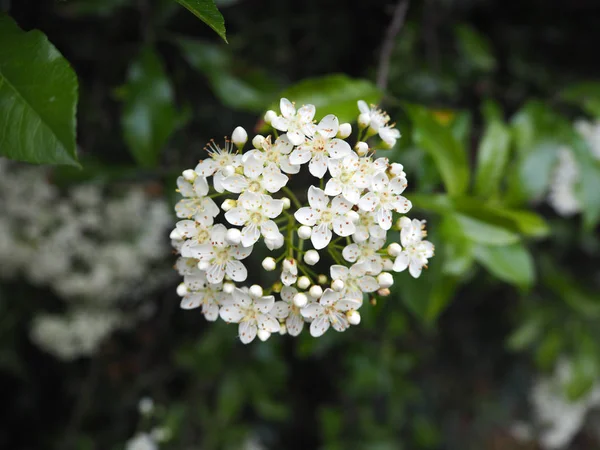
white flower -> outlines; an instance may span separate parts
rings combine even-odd
[[[206,272],[207,281],[214,284],[222,282],[226,273],[233,281],[239,282],[244,281],[247,277],[247,268],[239,261],[250,255],[253,247],[244,247],[239,245],[233,246],[226,243],[226,234],[227,230],[225,226],[221,224],[216,224],[211,233],[210,242],[194,246],[190,248],[190,256],[199,260],[198,267]]]
[[[354,152],[342,159],[330,159],[328,165],[332,178],[327,181],[324,192],[330,196],[334,196],[341,195],[352,204],[357,204],[360,199],[361,192],[366,186],[361,187],[360,183],[362,176],[358,170],[359,164],[358,162],[359,158]]]
[[[380,127],[378,132],[380,137],[385,143],[390,148],[394,146],[396,142],[401,136],[400,132],[396,129],[395,129],[393,125],[386,125],[381,127]]]
[[[378,252],[385,244],[385,239],[370,238],[372,239],[358,243],[353,243],[348,245],[343,249],[342,254],[345,260],[349,262],[361,264],[367,274],[376,275],[380,273],[383,269],[383,258]]]
[[[371,157],[361,157],[358,161],[357,175],[355,178],[355,182],[360,189],[369,188],[371,187],[371,183],[374,176],[381,173],[385,173],[389,166],[389,158],[381,157],[373,161]]]
[[[316,110],[315,106],[310,104],[302,106],[297,112],[295,106],[286,98],[280,99],[280,109],[283,116],[278,116],[272,119],[271,124],[275,129],[286,132],[289,140],[293,145],[300,145],[304,140],[306,136],[312,136],[315,129],[313,120]]]
[[[209,216],[200,218],[197,215],[198,219],[194,220],[183,220],[178,222],[175,229],[180,236],[186,240],[179,249],[180,253],[185,257],[190,257],[189,249],[193,246],[205,243],[209,240],[213,222],[213,218]]]
[[[288,286],[284,286],[281,291],[280,296],[282,300],[275,302],[272,312],[274,316],[281,320],[285,320],[286,329],[291,336],[298,336],[304,327],[304,320],[299,308],[295,305],[293,300],[295,295],[298,293],[297,289]]]
[[[277,232],[279,233],[273,237],[265,237],[264,242],[268,249],[271,250],[275,250],[280,248],[284,245],[285,239],[282,233]]]
[[[379,173],[373,177],[371,184],[371,191],[362,196],[359,202],[359,208],[365,211],[375,212],[378,224],[385,230],[390,230],[392,223],[392,216],[391,211],[396,211],[402,213],[407,212],[412,207],[411,202],[404,197],[400,195],[404,190],[406,186],[406,179],[399,177],[394,178],[390,181],[385,173]]]
[[[178,191],[184,198],[179,201],[175,207],[178,218],[189,218],[198,216],[202,222],[219,214],[219,208],[212,199],[206,196],[209,190],[208,184],[206,178],[202,176],[195,176],[194,181],[190,182],[180,175],[177,180]]]
[[[423,268],[434,253],[434,247],[432,243],[423,239],[426,235],[424,228],[425,221],[421,221],[416,219],[411,220],[403,217],[402,226],[400,234],[403,250],[396,258],[393,268],[394,271],[399,272],[403,271],[408,267],[411,275],[415,278],[419,277]]]
[[[338,118],[331,114],[324,117],[319,124],[312,136],[307,136],[306,140],[301,144],[290,154],[290,163],[300,165],[310,161],[309,166],[309,170],[312,175],[318,178],[322,178],[326,172],[330,159],[340,159],[353,153],[349,144],[343,140],[335,138],[339,127]]]
[[[321,296],[318,302],[313,302],[301,309],[302,316],[312,320],[310,327],[310,334],[314,337],[318,337],[322,335],[332,326],[335,330],[340,332],[345,330],[349,327],[349,323],[345,313],[346,312],[360,307],[360,303],[356,299],[348,298],[343,298],[342,292],[337,292],[327,287]]]
[[[355,242],[362,242],[372,237],[376,239],[385,239],[387,231],[379,226],[376,216],[373,212],[359,211],[359,219],[355,223],[356,230],[352,237]]]
[[[338,236],[347,236],[352,235],[355,231],[355,226],[349,214],[352,205],[341,197],[335,197],[329,204],[329,197],[320,189],[310,185],[308,193],[308,200],[311,207],[302,207],[296,211],[295,217],[301,224],[314,227],[311,236],[311,241],[315,249],[321,249],[327,246],[331,240],[332,236],[332,229]]]
[[[208,283],[205,272],[199,272],[192,275],[186,275],[184,278],[184,283],[189,292],[182,298],[180,305],[181,309],[193,309],[202,306],[202,312],[208,321],[214,321],[218,318],[219,312],[219,306],[229,297],[223,291],[222,283],[218,283],[212,284]]]
[[[368,293],[376,291],[380,287],[376,279],[372,276],[366,274],[365,266],[361,264],[355,264],[349,268],[341,265],[332,265],[330,269],[330,276],[333,281],[342,281],[344,286],[342,292],[348,297],[359,301],[362,305],[363,293]]]
[[[571,150],[567,148],[561,148],[558,157],[558,161],[552,175],[552,179],[549,187],[548,202],[557,213],[562,216],[571,216],[581,211],[581,205],[576,192],[577,185],[579,180],[580,172],[573,154]]]
[[[289,156],[294,146],[285,134],[276,139],[274,144],[271,143],[271,136],[267,137],[262,144],[262,151],[257,149],[251,150],[243,155],[243,158],[252,157],[261,162],[266,166],[270,163],[274,164],[284,172],[290,174],[297,174],[300,170],[300,165],[291,164],[289,160]]]
[[[278,167],[273,163],[269,162],[265,167],[262,160],[257,159],[254,155],[243,158],[244,175],[236,174],[227,177],[222,180],[222,186],[228,191],[234,193],[246,192],[263,193],[266,191],[273,193],[277,192],[288,183],[288,177],[282,173]]]
[[[575,122],[575,127],[579,134],[584,137],[589,147],[593,157],[597,160],[600,160],[600,121],[590,122],[579,120]]]
[[[189,198],[199,197],[203,197],[207,195],[209,191],[208,183],[206,177],[197,175],[195,171],[192,171],[192,175],[193,181],[190,181],[183,176],[179,176],[177,179],[178,192],[184,197]]]
[[[274,303],[274,298],[272,295],[266,296],[253,296],[250,293],[236,287],[231,295],[231,299],[225,302],[220,311],[220,315],[223,320],[229,323],[239,323],[238,329],[240,340],[246,345],[255,339],[258,329],[267,331],[271,333],[279,332],[280,326],[278,321],[271,313]]]
[[[224,192],[224,188],[222,184],[223,179],[231,175],[230,170],[240,166],[242,157],[238,154],[232,152],[233,149],[230,141],[226,141],[224,149],[220,147],[212,140],[206,148],[209,154],[210,158],[204,160],[199,163],[195,169],[198,174],[204,177],[213,176],[213,186],[217,192]]]
[[[244,247],[250,246],[257,242],[261,234],[267,239],[276,239],[280,233],[278,227],[272,219],[278,217],[282,212],[283,208],[283,204],[282,200],[276,200],[267,195],[260,195],[247,191],[239,196],[236,208],[232,209],[225,214],[226,220],[233,225],[243,226],[241,237],[241,242]]]
[[[388,125],[390,118],[388,114],[384,111],[379,109],[374,105],[369,108],[365,101],[360,100],[358,103],[358,107],[362,117],[366,120],[370,127],[373,131],[379,133],[380,138],[389,146],[392,147],[400,137],[400,132],[394,128],[394,125]]]
[[[125,450],[158,450],[158,446],[154,440],[149,434],[145,433],[137,433],[134,437],[127,441],[126,445]]]
[[[191,275],[199,272],[198,266],[198,260],[194,258],[188,257],[179,257],[176,262],[175,267],[179,274],[183,276],[186,275]]]
[[[282,266],[283,267],[282,272],[280,278],[282,282],[285,286],[290,286],[296,282],[298,277],[298,269],[296,260],[292,259],[284,259]]]

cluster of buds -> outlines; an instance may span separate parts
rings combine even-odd
[[[391,273],[407,270],[417,278],[433,254],[433,245],[425,239],[424,222],[404,216],[411,208],[411,202],[401,195],[408,185],[402,164],[391,163],[384,157],[375,158],[375,149],[369,147],[369,141],[379,136],[381,145],[389,149],[401,135],[390,123],[388,114],[359,101],[358,136],[353,147],[348,141],[353,127],[330,114],[315,122],[316,107],[307,104],[297,110],[292,102],[284,98],[280,102],[281,115],[269,110],[264,117],[273,134],[252,138],[252,149],[243,151],[248,139],[246,131],[238,126],[223,147],[211,142],[207,148],[209,156],[193,169],[185,170],[177,181],[179,193],[183,196],[175,208],[179,221],[171,234],[173,245],[180,255],[176,267],[184,279],[177,289],[183,309],[200,308],[208,321],[220,319],[237,324],[240,341],[248,344],[257,336],[264,341],[274,333],[298,335],[308,323],[311,336],[322,336],[331,326],[337,331],[344,331],[362,320],[359,311],[367,295],[387,296],[394,281]],[[264,245],[272,255],[261,261],[265,274],[256,279],[273,277],[269,283],[242,285],[249,277],[245,261],[257,245]],[[389,230],[399,231],[398,242],[386,245]],[[297,180],[298,186],[292,189],[291,182]],[[394,221],[394,213],[403,215]]]

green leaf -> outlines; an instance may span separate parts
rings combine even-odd
[[[214,0],[176,0],[182,5],[214,30],[225,42],[227,42],[225,25],[223,17],[217,8]]]
[[[442,125],[435,119],[431,112],[422,107],[414,105],[405,105],[405,109],[413,123],[413,138],[416,145],[421,148],[432,156],[441,175],[448,193],[453,196],[464,194],[469,184],[469,169],[467,161],[466,150],[454,136],[450,128]]]
[[[278,90],[276,82],[264,71],[251,67],[247,67],[234,56],[229,49],[224,46],[211,44],[197,40],[182,38],[178,38],[173,41],[181,48],[183,56],[193,68],[202,73],[207,77],[214,93],[224,105],[230,108],[256,112],[263,111],[275,98]]]
[[[69,64],[56,48],[50,43],[45,35],[37,30],[23,32],[12,19],[4,14],[0,14],[0,66],[0,155],[12,159],[34,163],[53,164],[65,164],[78,166],[76,150],[76,111],[78,96],[78,84],[76,76]]]
[[[162,150],[175,128],[177,120],[177,114],[174,106],[173,91],[171,84],[156,53],[147,47],[129,67],[127,83],[125,87],[124,98],[125,103],[121,121],[125,140],[135,160],[142,166],[151,167],[157,165]]]
[[[579,106],[593,116],[600,117],[600,82],[589,81],[587,82],[582,82],[569,86],[561,91],[559,95],[562,100]]]
[[[542,328],[543,322],[540,316],[530,316],[515,330],[514,330],[507,340],[507,347],[514,351],[521,351],[531,346],[541,335],[543,330]]]
[[[510,151],[510,142],[511,136],[509,128],[500,120],[496,118],[491,118],[487,123],[477,154],[477,165],[474,190],[476,194],[484,198],[494,197],[498,194],[502,178],[505,173]]]
[[[528,250],[520,243],[507,246],[488,246],[480,245],[476,246],[474,252],[476,260],[492,274],[501,280],[518,286],[522,288],[527,288],[533,285],[535,278],[535,271],[532,257]]]
[[[314,104],[317,109],[317,120],[330,113],[338,116],[340,122],[351,122],[357,119],[359,113],[357,105],[357,100],[363,100],[368,104],[378,104],[382,97],[381,91],[370,81],[361,79],[354,79],[342,74],[334,74],[321,77],[306,79],[286,89],[279,94],[277,98],[286,98],[300,106],[304,104]],[[271,110],[279,111],[279,105],[278,101],[269,106]]]
[[[519,241],[519,236],[513,232],[501,227],[487,223],[459,213],[447,216],[446,219],[456,230],[464,238],[476,243],[493,246],[514,244]]]
[[[459,47],[464,56],[473,68],[484,72],[488,72],[492,71],[496,68],[497,64],[496,60],[492,52],[491,47],[487,39],[473,28],[464,24],[462,24],[455,27],[455,32]]]
[[[600,220],[600,162],[594,158],[588,142],[584,141],[579,135],[574,135],[573,142],[571,148],[577,162],[578,168],[580,173],[577,193],[583,210],[584,227],[589,231],[593,230]]]

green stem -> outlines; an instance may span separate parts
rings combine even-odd
[[[283,191],[290,199],[295,206],[298,209],[302,207],[302,205],[297,198],[291,189],[290,189],[286,186],[285,185],[282,189]]]

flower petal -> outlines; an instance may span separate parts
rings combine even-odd
[[[275,302],[274,296],[270,295],[254,299],[254,309],[259,312],[264,314],[268,314],[272,309]]]
[[[243,228],[241,232],[241,240],[242,246],[247,247],[251,246],[256,243],[259,239],[261,234],[259,228],[256,224],[252,223],[252,224]]]
[[[224,305],[220,310],[219,315],[225,322],[230,323],[238,323],[245,315],[245,311],[238,306],[234,305]]]
[[[291,307],[289,303],[284,301],[278,301],[276,302],[275,302],[271,311],[271,315],[272,313],[276,318],[280,319],[284,319],[288,317],[290,312]]]
[[[204,315],[206,320],[212,322],[216,321],[219,316],[219,308],[217,304],[213,303],[208,303],[210,304],[203,304],[202,307],[202,312]]]
[[[331,288],[327,288],[323,293],[319,301],[319,303],[323,306],[330,306],[334,304],[339,300],[340,300],[340,293],[335,291]]]
[[[373,176],[373,177],[371,181],[371,190],[375,192],[381,192],[385,190],[386,189],[389,182],[386,174],[384,173],[378,173]]]
[[[268,331],[272,333],[279,332],[280,328],[279,322],[276,318],[269,314],[259,314],[257,317],[257,324],[259,328]]]
[[[238,331],[241,343],[247,344],[251,342],[255,339],[257,332],[257,326],[255,321],[244,321],[239,324]]]
[[[290,142],[294,145],[301,145],[305,140],[305,136],[302,132],[295,130],[291,130],[293,131],[288,131],[287,134],[286,134]]]
[[[327,149],[328,153],[331,158],[336,159],[342,158],[348,156],[352,154],[352,150],[350,146],[346,141],[337,138],[331,140],[327,145]]]
[[[368,293],[376,291],[380,287],[379,284],[375,278],[371,276],[364,276],[359,278],[358,278],[357,282],[360,287],[362,291]]]
[[[409,266],[409,274],[415,278],[419,278],[419,277],[421,274],[422,270],[422,266],[415,264],[411,263]]]
[[[320,210],[324,209],[328,206],[329,198],[323,190],[314,186],[310,186],[308,192],[308,200],[311,207],[315,209]]]
[[[320,316],[311,323],[310,330],[310,334],[314,337],[320,337],[328,330],[330,326],[329,319],[324,316]]]
[[[360,254],[360,250],[358,245],[356,244],[350,244],[343,248],[342,255],[345,260],[349,262],[356,262],[357,259]]]
[[[339,236],[351,236],[357,230],[355,225],[348,216],[341,216],[333,219],[333,231]]]
[[[344,214],[352,209],[352,204],[345,199],[341,196],[337,196],[339,197],[335,197],[332,201],[332,205],[331,209],[337,214],[339,215]]]
[[[336,279],[346,280],[348,276],[349,272],[349,270],[346,266],[338,265],[332,265],[330,268],[330,276],[332,280],[338,280]]]
[[[236,207],[226,212],[225,215],[226,220],[232,225],[241,226],[245,225],[249,219],[248,213],[246,209],[240,207]]]
[[[255,179],[259,177],[262,173],[264,169],[264,165],[262,161],[252,156],[249,156],[244,163],[244,175],[251,179]]]
[[[336,331],[341,332],[345,331],[349,327],[349,323],[347,319],[343,314],[339,313],[335,313],[331,315],[330,314],[330,318],[332,326]]]
[[[285,118],[289,119],[293,118],[296,114],[296,109],[292,102],[291,102],[286,98],[281,98],[280,101],[280,109],[282,114]]]
[[[297,148],[290,154],[289,158],[289,162],[294,165],[299,165],[304,164],[310,160],[312,156],[311,148],[301,146]]]
[[[312,121],[314,117],[316,112],[316,108],[315,106],[311,104],[306,104],[308,105],[303,105],[298,111],[297,115],[301,118],[302,122],[307,123]]]
[[[294,216],[298,222],[304,225],[311,226],[315,225],[316,222],[319,215],[315,210],[309,207],[303,207],[295,211]]]
[[[245,281],[247,277],[247,270],[243,263],[239,261],[235,260],[229,260],[226,265],[226,273],[233,281],[238,282]]]
[[[342,186],[337,179],[333,178],[331,178],[327,183],[324,190],[325,194],[329,195],[330,196],[336,196],[342,193]]]
[[[313,302],[307,305],[300,310],[301,315],[306,318],[310,319],[314,319],[323,314],[324,312],[324,308],[319,303]]]
[[[262,195],[262,210],[264,214],[268,217],[272,219],[276,218],[282,213],[283,207],[283,200],[278,199],[274,199],[267,195]]]
[[[304,321],[301,315],[295,313],[289,315],[286,321],[286,326],[288,333],[292,336],[298,336],[302,330],[304,326]]]
[[[382,207],[380,207],[376,213],[377,221],[380,227],[385,230],[389,230],[391,228],[392,224],[392,215],[390,211]]]
[[[314,177],[319,178],[323,178],[323,177],[327,171],[327,162],[328,158],[322,153],[318,153],[313,155],[313,156],[309,163],[309,171]]]
[[[263,172],[263,185],[266,190],[272,193],[278,192],[282,187],[286,185],[289,179],[286,175],[284,175],[278,167],[271,162]]]
[[[212,284],[222,283],[225,273],[225,269],[224,265],[220,264],[216,265],[209,266],[206,272],[207,281]]]
[[[280,292],[280,296],[284,302],[290,303],[293,301],[293,297],[298,293],[297,289],[292,287],[286,286],[284,286]]]
[[[280,233],[278,227],[274,221],[270,220],[269,220],[260,225],[260,230],[261,234],[267,239],[275,239]]]
[[[250,255],[253,249],[253,246],[250,246],[246,247],[241,245],[238,245],[230,247],[229,251],[231,256],[233,256],[235,259],[240,260],[244,259]]]
[[[358,108],[361,114],[362,113],[366,114],[370,113],[370,109],[366,102],[362,100],[360,100],[356,103],[358,104]]]
[[[278,116],[271,121],[271,126],[276,129],[280,131],[286,132],[288,130],[289,124],[289,120],[284,117]]]
[[[396,272],[401,272],[405,270],[408,266],[409,262],[409,258],[407,254],[405,252],[401,252],[396,258],[394,262],[393,269]]]
[[[197,293],[189,295],[183,297],[180,303],[180,308],[187,310],[193,309],[199,307],[202,303],[203,298],[205,293]]]
[[[327,225],[322,224],[313,228],[311,236],[311,241],[315,249],[319,250],[325,248],[330,242],[332,238],[332,232]]]
[[[339,121],[337,117],[332,114],[328,114],[319,122],[318,129],[319,134],[329,139],[333,138],[337,135],[339,128]]]
[[[371,212],[375,211],[376,208],[380,201],[378,196],[373,192],[368,192],[359,200],[358,205],[361,210]]]

